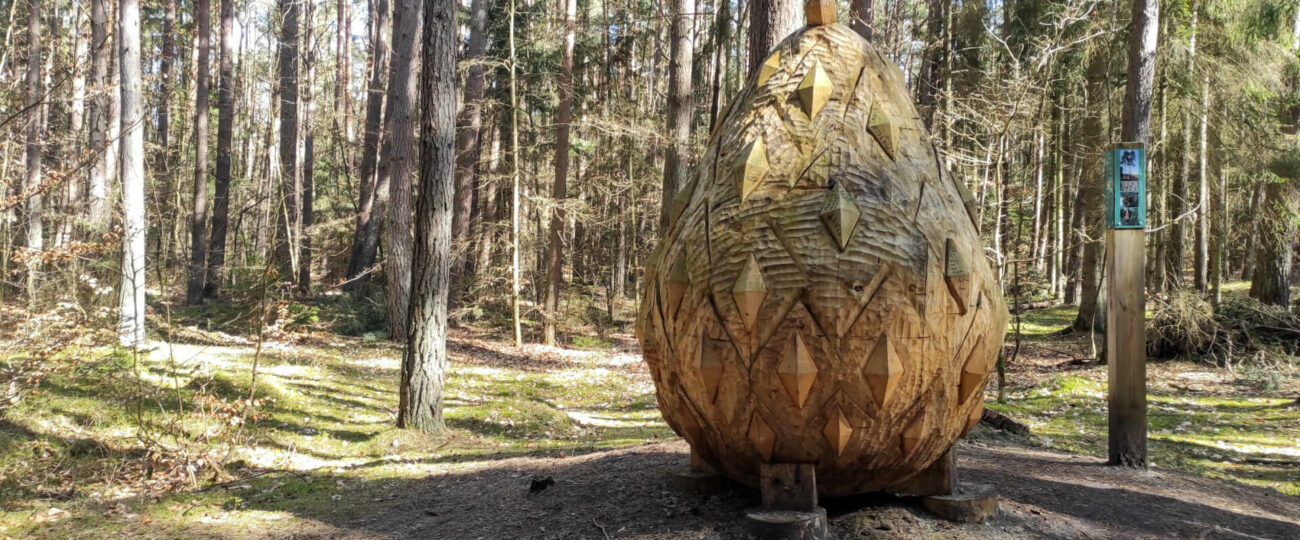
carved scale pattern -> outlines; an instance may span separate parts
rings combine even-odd
[[[755,486],[760,462],[816,462],[819,488],[826,495],[842,495],[884,489],[907,480],[941,456],[980,417],[982,391],[1005,333],[1008,315],[966,206],[970,195],[942,171],[897,70],[847,26],[830,24],[801,29],[778,45],[720,120],[693,179],[672,202],[672,223],[646,267],[648,283],[636,326],[666,420],[707,461],[731,478]]]

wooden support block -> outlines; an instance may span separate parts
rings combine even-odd
[[[898,494],[924,496],[939,496],[953,493],[956,483],[956,468],[955,447],[948,451],[931,465],[915,476],[901,484],[886,490]]]
[[[991,486],[979,484],[969,484],[960,486],[950,495],[924,497],[921,502],[924,508],[946,520],[963,523],[981,523],[996,516],[998,512],[998,498]]]
[[[675,473],[672,479],[674,484],[681,490],[702,495],[709,495],[725,491],[730,485],[728,480],[713,469],[693,448],[690,457],[689,471]]]
[[[787,510],[807,512],[814,511],[818,506],[817,490],[814,469],[815,465],[811,463],[792,464],[783,463],[779,464],[761,464],[760,469],[760,484],[762,495],[763,507],[768,510]]]
[[[789,511],[769,510],[762,508],[752,508],[745,511],[751,537],[761,540],[821,540],[827,538],[827,517],[825,509],[819,507],[812,511]]]

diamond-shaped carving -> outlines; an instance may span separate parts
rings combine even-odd
[[[740,164],[738,178],[738,188],[742,202],[755,189],[769,170],[769,163],[766,153],[764,139],[759,137],[745,148],[742,154],[743,160]]]
[[[978,390],[990,371],[987,357],[981,354],[982,337],[979,337],[972,348],[961,372],[958,404],[965,403],[970,396]]]
[[[726,341],[713,339],[703,334],[701,341],[697,365],[706,388],[706,394],[709,404],[715,401],[722,374],[725,367],[723,360],[725,349],[729,345]]]
[[[860,217],[860,211],[841,184],[838,183],[828,191],[826,201],[820,214],[821,219],[828,229],[836,245],[841,251],[845,249],[850,240],[854,229]]]
[[[978,403],[972,408],[967,420],[966,426],[963,431],[963,436],[971,431],[979,422],[981,420],[984,407],[983,403]]]
[[[751,254],[748,258],[733,287],[733,297],[746,329],[753,329],[762,303],[767,293],[767,287],[760,267],[755,257]]]
[[[904,455],[909,455],[915,450],[921,439],[923,434],[923,422],[924,416],[919,414],[904,430],[901,435],[901,446]]]
[[[868,131],[874,136],[884,149],[891,159],[896,159],[898,144],[898,128],[883,108],[878,100],[872,104],[868,122]]]
[[[808,26],[815,26],[831,24],[835,23],[837,18],[836,7],[836,3],[832,0],[810,0],[805,7],[805,12]]]
[[[903,372],[903,365],[890,339],[886,333],[877,341],[864,370],[874,400],[879,408],[883,408],[886,403],[896,388]]]
[[[667,308],[670,315],[675,316],[679,308],[689,283],[689,277],[685,257],[684,255],[680,255],[675,262],[669,273],[666,289],[667,289],[668,303]]]
[[[759,453],[763,457],[764,461],[770,461],[775,443],[775,434],[757,412],[756,410],[752,415],[747,434],[748,439]]]
[[[853,431],[848,421],[841,408],[836,407],[835,411],[832,412],[823,430],[823,434],[827,440],[836,451],[836,455],[841,455],[848,445]]]
[[[957,306],[958,313],[964,315],[968,312],[968,291],[971,283],[970,274],[970,267],[960,248],[953,238],[947,238],[945,244],[946,257],[944,278],[947,289]]]
[[[681,432],[678,433],[692,444],[698,444],[702,439],[702,427],[694,412],[695,408],[693,404],[686,395],[683,388],[678,386],[678,395],[684,408],[683,414],[675,415],[679,420]]]
[[[782,360],[778,367],[778,373],[785,389],[796,406],[802,407],[807,399],[816,376],[818,369],[812,359],[807,347],[799,333],[794,332],[785,349]]]
[[[799,85],[797,90],[801,108],[806,115],[811,119],[824,107],[830,96],[833,86],[829,77],[819,61],[813,65]]]
[[[756,84],[758,86],[764,85],[769,79],[773,75],[777,72],[780,66],[781,56],[780,51],[776,50],[770,55],[760,67]]]

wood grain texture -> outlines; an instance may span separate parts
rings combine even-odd
[[[983,388],[1002,344],[1009,316],[958,185],[938,169],[934,149],[904,88],[901,73],[848,26],[833,24],[803,28],[779,44],[720,120],[703,157],[683,191],[661,245],[646,264],[647,287],[636,326],[666,420],[710,466],[734,480],[758,487],[762,463],[815,463],[818,491],[829,496],[861,493],[901,484],[944,455],[980,414]]]

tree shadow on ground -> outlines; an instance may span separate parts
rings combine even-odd
[[[759,504],[758,492],[741,486],[709,497],[675,489],[670,474],[686,469],[688,447],[679,440],[567,457],[481,456],[481,461],[422,479],[346,480],[345,504],[308,504],[291,499],[249,500],[248,509],[291,512],[299,517],[296,538],[640,538],[673,539],[735,538],[744,531],[743,509]],[[827,499],[832,529],[841,538],[911,537],[915,535],[973,538],[1120,538],[1153,537],[1300,538],[1300,499],[1263,489],[1169,471],[1145,473],[1102,466],[1098,461],[1077,456],[1016,448],[962,444],[959,476],[966,481],[993,484],[1002,496],[1002,516],[988,525],[965,525],[943,522],[919,509],[914,500],[882,495]],[[539,492],[530,493],[531,480],[550,476],[556,483]],[[214,536],[235,537],[215,528],[192,532]]]

